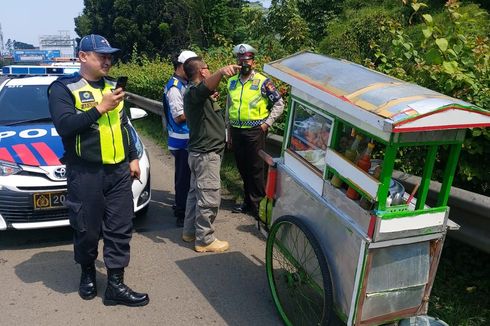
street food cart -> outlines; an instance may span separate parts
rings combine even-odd
[[[286,325],[331,325],[335,319],[349,325],[380,325],[409,317],[426,315],[431,291],[449,222],[447,202],[466,128],[490,126],[490,113],[473,105],[385,75],[356,64],[308,52],[302,52],[265,65],[264,72],[292,86],[287,121],[280,159],[261,153],[270,165],[266,189],[267,195],[261,202],[259,214],[262,226],[267,231],[266,266],[268,280],[274,302]],[[392,177],[395,162],[412,150],[420,157],[421,184],[409,193]],[[436,204],[429,207],[426,201],[436,159],[444,160],[442,185]]]

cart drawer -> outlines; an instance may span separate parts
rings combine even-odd
[[[389,314],[419,306],[422,302],[424,294],[425,288],[429,280],[430,262],[430,241],[414,243],[389,247],[370,249],[371,263],[367,278],[366,292],[362,309],[362,320],[371,319],[375,317]]]

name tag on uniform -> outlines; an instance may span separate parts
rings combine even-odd
[[[237,80],[232,80],[230,83],[229,89],[232,90],[236,89],[237,84]]]
[[[260,83],[260,79],[255,79],[252,81],[252,85],[250,86],[250,90],[258,90],[259,85]]]

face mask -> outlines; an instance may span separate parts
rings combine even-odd
[[[250,73],[251,69],[251,65],[246,63],[242,63],[241,65],[240,74],[243,75],[248,75]]]

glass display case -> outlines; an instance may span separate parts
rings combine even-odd
[[[312,108],[295,100],[293,104],[294,108],[294,114],[290,140],[289,145],[289,149],[308,162],[312,166],[319,171],[323,172],[325,165],[325,154],[329,143],[330,135],[333,123],[333,119],[317,112]]]

